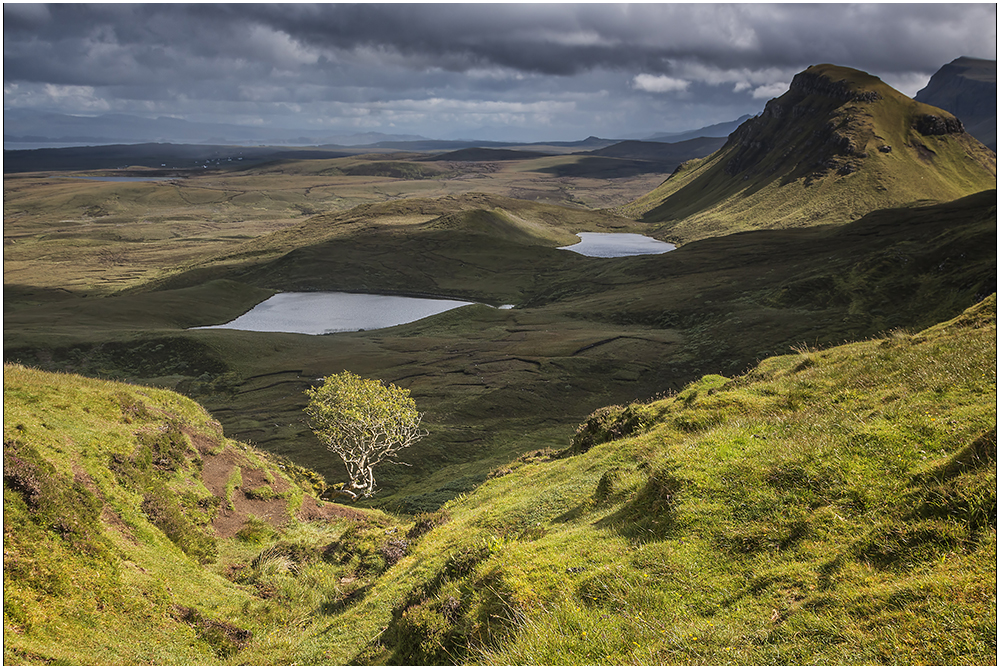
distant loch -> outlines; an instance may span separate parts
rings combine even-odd
[[[604,233],[582,232],[576,235],[582,240],[574,245],[559,247],[560,250],[569,250],[588,257],[611,258],[642,255],[662,254],[676,249],[675,245],[648,237],[644,235],[632,233]]]

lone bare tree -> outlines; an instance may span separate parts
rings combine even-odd
[[[352,498],[369,497],[375,493],[374,468],[383,462],[402,464],[394,459],[400,451],[411,445],[427,434],[419,426],[422,416],[417,410],[409,390],[377,380],[363,378],[347,371],[325,377],[323,386],[304,391],[311,400],[305,409],[312,430],[327,448],[342,459],[351,481],[342,492]]]

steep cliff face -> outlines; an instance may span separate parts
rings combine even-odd
[[[946,111],[913,100],[868,73],[832,65],[816,65],[795,76],[787,93],[768,102],[761,114],[743,123],[714,156],[681,169],[659,188],[635,203],[630,213],[651,222],[663,222],[675,239],[682,242],[746,229],[801,226],[853,220],[877,208],[899,206],[918,200],[947,201],[996,186],[996,155],[970,136],[959,119]]]
[[[997,104],[996,61],[961,57],[945,65],[932,76],[927,86],[916,94],[915,100],[947,110],[961,119],[969,133],[996,152]]]

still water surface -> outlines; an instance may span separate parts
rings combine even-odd
[[[560,250],[569,250],[589,257],[612,258],[639,255],[660,254],[675,250],[675,245],[648,237],[644,235],[631,233],[604,233],[582,232],[577,234],[582,242],[569,246],[559,247]]]
[[[330,292],[316,292],[300,293],[290,292],[276,294],[229,323],[194,329],[231,329],[261,332],[281,332],[320,335],[330,333],[380,329],[411,322],[473,303],[454,300]]]
[[[110,182],[146,182],[165,181],[176,180],[178,177],[118,177],[110,176],[102,177],[98,176],[94,177],[82,176],[72,177],[71,178],[87,180]]]

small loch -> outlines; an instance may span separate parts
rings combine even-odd
[[[559,247],[560,250],[566,250],[590,257],[611,258],[642,255],[662,254],[676,249],[675,245],[648,237],[644,235],[632,233],[604,233],[582,232],[576,235],[582,240],[574,245]]]

